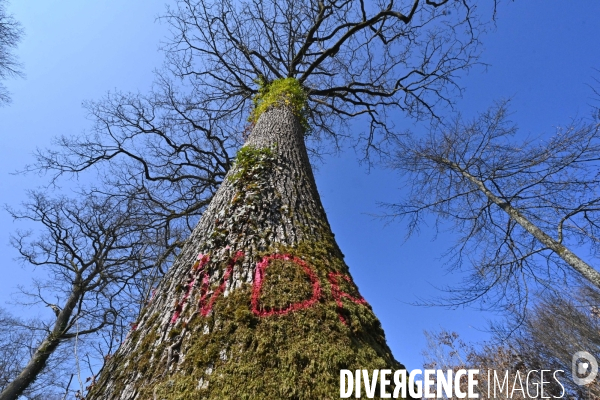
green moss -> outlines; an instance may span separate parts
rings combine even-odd
[[[248,145],[241,148],[238,152],[236,156],[233,169],[236,172],[228,176],[228,181],[235,183],[246,183],[248,184],[256,181],[256,178],[262,175],[269,170],[269,168],[273,166],[275,159],[274,150],[268,147],[264,148],[258,148]]]
[[[279,79],[269,82],[262,77],[257,80],[259,87],[258,92],[253,101],[253,109],[248,120],[255,125],[262,113],[271,107],[278,106],[289,106],[299,119],[306,133],[309,129],[309,125],[306,117],[306,109],[307,97],[300,83],[294,78],[285,78]]]
[[[125,359],[117,363],[124,368],[113,372],[113,380],[139,373],[145,374],[143,380],[137,384],[138,398],[154,398],[174,400],[211,399],[262,399],[279,398],[303,400],[339,398],[339,369],[398,369],[403,367],[392,358],[385,342],[384,334],[379,322],[368,305],[360,304],[344,299],[342,310],[338,307],[327,278],[329,272],[348,274],[348,270],[331,234],[324,234],[322,240],[305,241],[293,247],[280,245],[256,256],[253,262],[259,261],[265,255],[276,253],[297,257],[306,262],[318,277],[322,289],[319,301],[310,307],[285,314],[260,317],[251,312],[252,284],[246,284],[217,299],[211,313],[206,317],[196,314],[185,328],[181,325],[172,326],[164,341],[158,346],[160,320],[156,314],[143,323],[145,334],[135,337],[136,351],[124,355]],[[309,298],[312,293],[310,280],[298,265],[286,260],[272,260],[265,271],[260,301],[265,307],[282,308]],[[166,358],[168,347],[180,342],[175,352],[185,358],[180,365],[176,358],[168,371]],[[340,280],[340,290],[358,298],[358,290],[352,281]],[[189,319],[194,311],[190,306],[181,316],[182,321]],[[347,323],[342,323],[339,318],[341,310]],[[215,281],[209,290],[214,291],[219,283]]]
[[[215,293],[227,264],[226,256],[219,258],[217,251],[244,238],[245,266],[254,265],[264,256],[277,253],[299,258],[310,266],[321,286],[320,298],[308,307],[279,315],[257,316],[253,311],[252,303],[253,287],[248,282],[216,298],[211,313],[203,317],[196,307],[189,306],[184,309],[177,323],[162,327],[157,315],[139,324],[144,333],[135,335],[136,350],[119,356],[118,370],[110,372],[117,383],[140,372],[145,375],[135,384],[138,398],[179,399],[332,399],[339,398],[339,369],[398,369],[403,367],[392,358],[379,322],[369,306],[343,298],[341,308],[333,294],[328,275],[332,273],[349,275],[348,269],[326,221],[314,215],[301,215],[306,226],[296,226],[305,240],[293,247],[270,243],[266,240],[253,248],[250,242],[257,243],[269,235],[256,218],[266,218],[255,210],[267,210],[266,204],[283,214],[292,212],[276,204],[277,195],[269,181],[277,162],[274,149],[245,146],[237,155],[233,175],[229,178],[236,192],[232,202],[220,212],[213,233],[198,249],[210,254],[210,262],[207,266],[213,279],[207,293]],[[305,270],[289,260],[273,258],[265,270],[258,303],[266,309],[283,309],[310,299],[313,294],[312,282]],[[354,298],[361,298],[354,281],[339,279],[339,290]],[[188,305],[198,304],[199,293],[196,289],[188,300]],[[167,364],[169,349],[176,355],[171,364]],[[275,210],[268,218],[278,219]],[[180,296],[183,285],[179,284],[178,291]]]
[[[175,337],[180,335],[182,331],[180,330],[182,329],[174,328],[169,332],[168,338],[169,337],[171,339],[175,338]]]
[[[302,399],[339,399],[339,369],[403,369],[390,355],[381,326],[369,306],[344,300],[343,308],[348,324],[343,324],[339,318],[340,311],[332,294],[326,275],[331,272],[347,274],[348,270],[331,234],[321,241],[308,241],[293,247],[280,246],[262,254],[283,253],[305,260],[318,277],[322,290],[319,301],[310,307],[285,314],[260,317],[251,312],[252,285],[245,284],[215,302],[213,312],[206,317],[196,316],[190,322],[179,352],[186,358],[176,369],[163,373],[166,366],[156,365],[149,369],[147,357],[137,359],[134,367],[153,376],[144,380],[151,385],[140,385],[138,397],[176,400],[199,399],[265,399],[269,398]],[[265,307],[282,308],[309,298],[312,294],[310,280],[297,264],[283,260],[272,260],[265,272],[260,301]],[[360,296],[353,281],[340,281],[340,289],[356,297]],[[139,343],[140,352],[147,347],[147,341],[155,341],[157,336],[151,335]],[[168,334],[169,345],[179,339]],[[189,317],[194,310],[188,309],[182,319]],[[154,353],[153,363],[162,357]],[[216,289],[217,281],[210,290]]]
[[[296,264],[290,261],[274,260],[270,262],[265,274],[265,284],[262,286],[261,295],[259,299],[262,306],[268,309],[284,309],[290,305],[300,302],[312,296],[312,288],[311,281],[303,270]]]

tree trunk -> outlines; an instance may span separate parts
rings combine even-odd
[[[48,360],[59,345],[67,329],[74,310],[81,298],[81,279],[78,277],[74,283],[69,297],[63,309],[58,313],[52,329],[44,338],[35,351],[26,366],[14,380],[8,384],[0,394],[0,400],[12,400],[16,399],[31,385],[46,366]]]
[[[331,399],[340,397],[340,369],[400,369],[404,367],[394,360],[379,322],[366,302],[359,294],[332,234],[318,194],[303,139],[303,129],[290,108],[284,106],[270,109],[261,115],[245,145],[237,156],[237,161],[213,199],[177,260],[164,278],[127,338],[107,363],[87,399]]]

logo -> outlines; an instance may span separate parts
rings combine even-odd
[[[585,351],[579,351],[573,355],[572,360],[572,375],[574,383],[581,386],[586,385],[592,382],[596,377],[598,373],[598,365],[597,361],[594,356],[589,353]],[[583,375],[586,377],[581,377]]]

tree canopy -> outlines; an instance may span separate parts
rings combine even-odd
[[[274,80],[289,77],[297,79],[307,96],[305,115],[310,130],[307,139],[310,154],[318,156],[324,139],[331,139],[335,145],[350,137],[346,128],[354,116],[366,123],[364,133],[354,135],[353,142],[359,146],[367,159],[375,152],[389,151],[385,143],[398,134],[388,114],[403,111],[415,118],[433,117],[443,104],[451,104],[460,88],[455,78],[479,61],[479,38],[485,24],[469,1],[424,1],[367,3],[362,1],[201,1],[183,0],[168,8],[163,18],[171,28],[171,36],[164,46],[166,66],[157,73],[154,89],[148,94],[109,93],[104,99],[85,103],[95,125],[84,135],[58,137],[53,148],[38,151],[36,163],[27,168],[55,177],[77,175],[88,171],[99,176],[99,183],[86,190],[137,202],[153,219],[153,226],[160,230],[167,254],[176,253],[206,207],[231,165],[233,155],[244,140],[254,104],[252,99],[260,90],[259,82],[266,84]]]

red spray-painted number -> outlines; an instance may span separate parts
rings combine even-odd
[[[321,295],[321,288],[318,278],[310,266],[300,258],[285,254],[273,254],[265,257],[257,263],[253,283],[253,288],[251,302],[252,312],[258,316],[265,317],[275,315],[284,315],[291,312],[311,307],[317,302]],[[313,289],[311,298],[303,301],[292,304],[284,308],[276,308],[268,309],[260,307],[260,295],[265,276],[265,272],[269,264],[273,260],[279,260],[290,261],[301,267],[308,276],[312,284]]]

